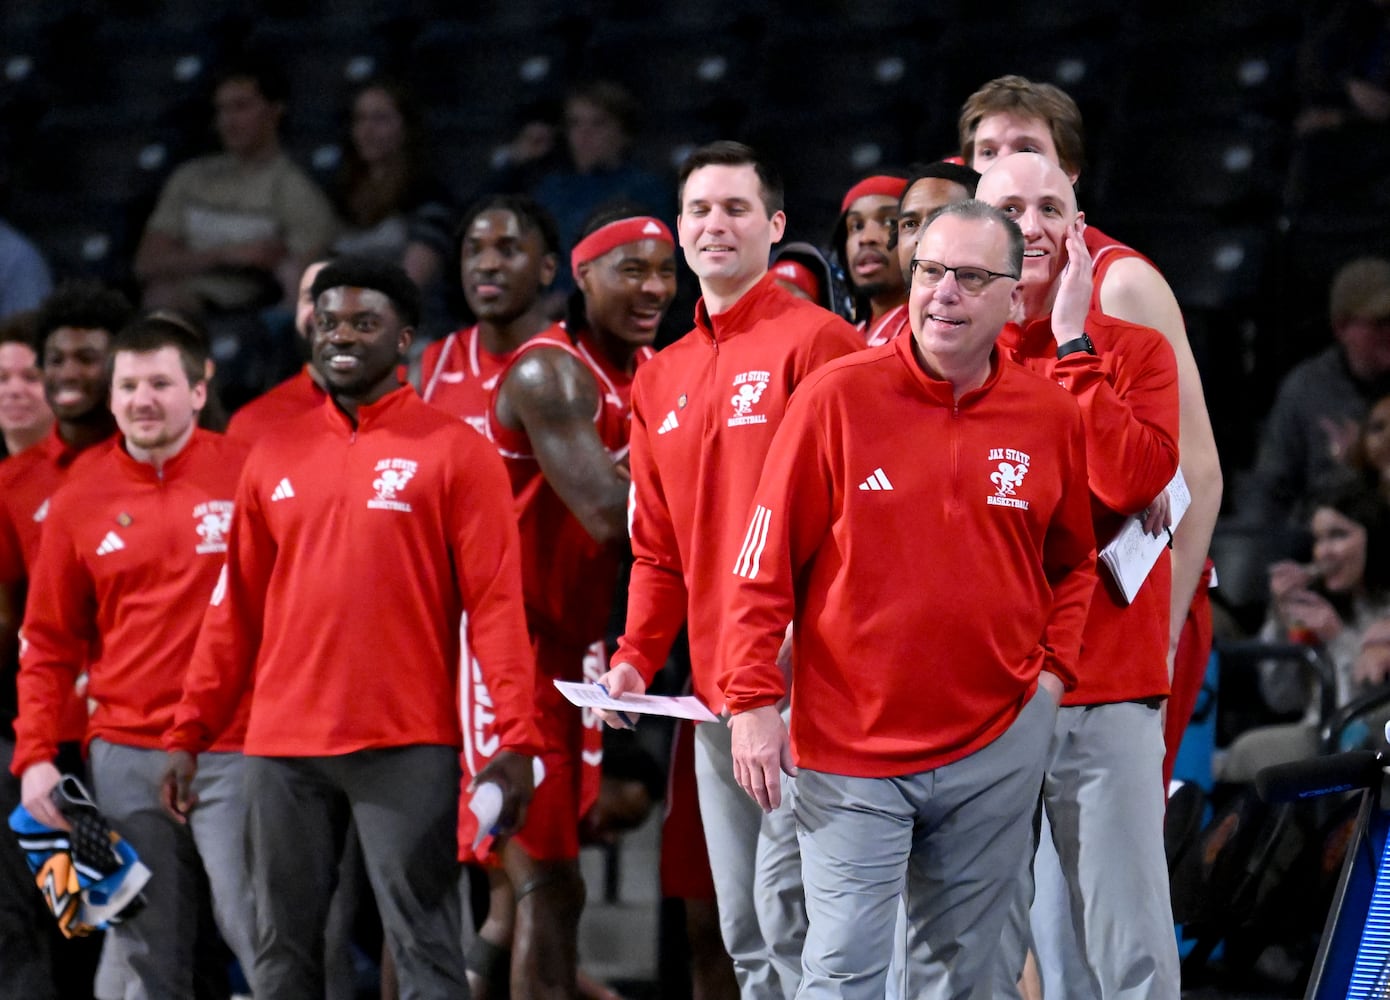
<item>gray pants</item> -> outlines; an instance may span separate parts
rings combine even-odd
[[[884,998],[899,896],[903,896],[914,949],[903,994],[915,998],[990,998],[990,973],[999,934],[1017,894],[1017,862],[1031,844],[1031,817],[1041,781],[1044,755],[1057,708],[1051,696],[1040,688],[1002,736],[973,754],[935,770],[893,778],[858,778],[801,770],[796,807],[809,921],[799,998]]]
[[[1047,996],[1074,1000],[1177,1000],[1181,988],[1162,833],[1166,801],[1162,785],[1163,733],[1157,706],[1127,702],[1063,708],[1058,715],[1041,796],[1061,877],[1039,877],[1035,900],[1031,865],[1024,868],[1021,893],[1001,943],[998,988],[1002,996],[1018,996],[1013,986],[1029,936],[1026,918],[1029,899],[1037,929],[1039,964]],[[1045,925],[1059,914],[1069,914],[1071,927],[1063,931]]]
[[[163,751],[128,747],[94,739],[89,750],[94,800],[116,830],[132,845],[153,875],[145,888],[146,906],[137,916],[108,930],[94,990],[102,1000],[181,1000],[193,994],[193,959],[198,923],[198,869],[205,871],[211,890],[213,912],[219,931],[247,974],[251,976],[253,905],[244,852],[244,757],[235,753],[202,754],[193,788],[199,799],[186,827],[172,818],[160,804],[160,782],[167,758]]]
[[[457,825],[460,774],[457,749],[438,746],[416,746],[361,751],[333,757],[279,758],[247,757],[249,862],[257,901],[255,983],[257,1000],[324,996],[324,931],[349,816],[355,821],[363,858],[396,967],[402,1000],[467,996],[458,896]]]
[[[716,892],[723,940],[734,966],[743,1000],[787,1000],[795,995],[801,972],[801,952],[806,929],[806,913],[794,816],[795,782],[783,775],[783,803],[777,811],[767,815],[737,783],[733,774],[730,730],[723,724],[706,723],[696,726],[695,763],[698,796]]]

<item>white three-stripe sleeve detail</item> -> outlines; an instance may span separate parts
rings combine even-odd
[[[771,515],[771,511],[761,505],[756,505],[745,540],[734,569],[736,575],[751,579],[757,577],[761,554],[766,544]]]

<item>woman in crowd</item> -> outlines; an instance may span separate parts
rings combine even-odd
[[[346,228],[333,247],[334,253],[379,257],[400,264],[425,294],[427,324],[431,317],[430,309],[443,282],[451,246],[451,200],[445,187],[427,170],[418,115],[403,86],[380,78],[359,88],[352,101],[349,140],[346,144],[343,164],[332,190],[334,204]]]
[[[1269,568],[1271,607],[1260,637],[1270,642],[1291,641],[1319,644],[1334,668],[1337,706],[1345,705],[1382,683],[1385,677],[1363,655],[1363,641],[1380,630],[1377,623],[1390,612],[1390,509],[1376,491],[1349,477],[1320,488],[1313,497],[1308,524],[1312,538],[1312,562],[1305,564],[1284,560]],[[1221,775],[1225,781],[1250,781],[1261,767],[1314,755],[1318,752],[1319,695],[1302,663],[1286,660],[1260,664],[1260,691],[1270,708],[1279,712],[1304,711],[1304,717],[1296,723],[1260,727],[1244,733],[1232,744]]]

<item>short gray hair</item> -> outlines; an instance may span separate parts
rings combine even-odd
[[[931,225],[941,217],[948,215],[971,220],[995,222],[1005,229],[1008,240],[1008,262],[1009,272],[1016,276],[1021,274],[1025,241],[1019,225],[1000,209],[986,202],[974,198],[941,206],[929,215],[921,233],[923,238]]]

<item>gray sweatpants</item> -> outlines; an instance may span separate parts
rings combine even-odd
[[[362,854],[398,974],[401,1000],[468,996],[460,929],[457,847],[457,818],[460,774],[457,749],[439,746],[413,746],[353,752],[342,756],[294,758],[247,757],[249,861],[257,904],[256,1000],[324,996],[324,930],[349,814],[355,821]]]
[[[802,769],[798,781],[796,812],[809,921],[799,998],[884,998],[899,895],[904,899],[914,952],[908,965],[905,995],[915,998],[990,998],[990,973],[999,934],[1017,893],[1018,859],[1031,844],[1031,818],[1041,782],[1043,759],[1057,708],[1052,697],[1040,688],[1003,735],[973,754],[935,770],[891,778],[857,778]]]
[[[90,769],[95,801],[117,832],[131,844],[152,874],[144,890],[147,905],[138,915],[108,930],[96,979],[95,994],[103,1000],[180,1000],[193,995],[193,957],[198,924],[198,867],[207,873],[217,927],[248,976],[252,976],[253,944],[253,903],[244,850],[244,758],[238,753],[203,753],[192,789],[199,798],[186,827],[169,815],[160,803],[160,782],[168,756],[162,751],[117,745],[97,738],[90,745]]]
[[[795,781],[783,775],[783,803],[777,811],[767,815],[737,783],[733,773],[730,730],[724,724],[702,723],[696,727],[695,766],[698,796],[715,888],[723,940],[733,962],[742,1000],[791,1000],[800,981],[802,945],[806,929],[806,914],[794,817]]]
[[[1163,841],[1165,800],[1161,771],[1165,745],[1158,707],[1144,703],[1124,702],[1060,709],[1050,750],[1042,797],[1058,868],[1037,878],[1036,899],[1031,865],[1023,868],[1020,894],[998,950],[1002,965],[996,972],[1000,996],[1018,996],[1013,986],[1030,935],[1026,922],[1029,899],[1038,942],[1038,955],[1046,996],[1071,1000],[1178,1000],[1180,977]],[[1069,915],[1070,927],[1061,930],[1047,925],[1059,915]]]

